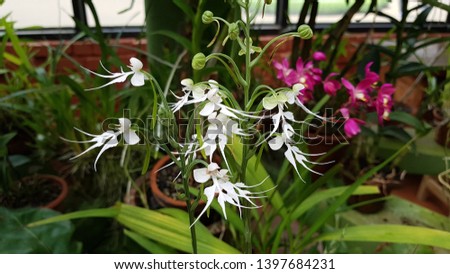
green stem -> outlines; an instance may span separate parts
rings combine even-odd
[[[202,16],[205,5],[207,1],[203,0],[200,0],[197,6],[197,9],[193,23],[192,37],[191,41],[192,45],[192,54],[196,54],[196,53],[200,52],[200,43],[202,40],[202,36],[204,28],[203,29]],[[200,81],[200,71],[196,70],[193,70],[193,79],[195,83]]]
[[[245,110],[246,110],[250,95],[251,77],[251,68],[250,39],[250,22],[249,6],[248,2],[245,9],[246,15],[246,25],[244,29],[245,33],[245,51],[245,75],[244,96],[244,106]],[[251,213],[249,208],[243,208],[244,232],[244,253],[248,254],[252,254],[252,239],[251,222],[252,218]],[[243,153],[240,178],[244,184],[246,180],[246,174],[248,159],[248,148],[247,143],[245,138],[243,138]],[[245,200],[244,205],[248,207],[249,203]]]
[[[194,213],[195,207],[192,206],[191,202],[191,198],[189,184],[189,174],[186,169],[185,158],[185,157],[184,153],[180,153],[180,161],[181,165],[182,175],[183,186],[186,197],[186,201],[187,209],[189,217],[189,221],[190,225],[194,223],[195,219]],[[197,243],[195,225],[191,225],[190,227],[191,239],[193,255],[198,253],[197,248]]]
[[[395,83],[397,76],[393,76],[396,72],[398,64],[399,59],[398,57],[402,54],[402,50],[404,41],[403,36],[404,29],[406,22],[407,17],[409,13],[407,9],[407,1],[403,0],[401,4],[402,4],[402,16],[401,21],[398,25],[395,30],[396,32],[396,44],[394,54],[394,58],[391,59],[391,63],[390,68],[387,74],[386,75],[386,81],[394,84],[395,86]]]
[[[131,189],[131,187],[135,188],[142,202],[144,207],[148,209],[149,207],[145,191],[145,184],[141,186],[137,185],[134,179],[132,178],[130,173],[128,167],[130,156],[131,153],[128,152],[126,148],[124,149],[125,157],[125,158],[122,166],[126,177],[128,178],[129,186],[127,189]],[[129,193],[126,194],[129,195]]]
[[[207,57],[207,61],[211,59],[212,58],[214,58],[221,62],[231,75],[238,83],[244,87],[247,85],[246,80],[243,79],[237,66],[234,60],[229,56],[225,54],[221,53],[213,53],[208,56]],[[231,65],[233,69],[230,68],[227,64],[222,58],[226,59]]]
[[[283,38],[295,37],[299,37],[299,33],[297,32],[290,32],[278,36],[269,41],[262,49],[260,53],[251,61],[251,67],[252,67],[257,64],[269,47],[273,44],[279,40]]]

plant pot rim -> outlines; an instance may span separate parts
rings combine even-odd
[[[61,190],[59,194],[55,199],[48,203],[39,207],[43,208],[54,209],[61,204],[62,201],[67,197],[68,193],[68,186],[67,181],[62,178],[58,176],[47,174],[36,174],[29,176],[25,177],[25,179],[29,178],[33,178],[37,177],[51,182],[61,186]]]
[[[152,193],[155,197],[158,202],[162,205],[179,208],[186,208],[187,206],[185,201],[177,200],[170,197],[163,193],[159,187],[157,183],[158,173],[159,175],[159,169],[163,167],[170,159],[170,156],[166,155],[157,161],[150,172],[150,186]],[[206,203],[202,200],[199,201],[199,207]]]

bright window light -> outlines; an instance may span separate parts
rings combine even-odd
[[[15,21],[15,28],[19,29],[32,27],[53,28],[73,28],[75,24],[72,18],[73,14],[72,1],[70,0],[6,0],[0,9],[0,17],[3,17],[9,14],[8,20]]]
[[[144,26],[145,22],[145,9],[144,0],[134,0],[134,4],[132,0],[93,0],[93,2],[101,24],[104,27],[116,27],[139,26]],[[88,25],[92,27],[96,25],[95,24],[92,14],[88,8],[86,8],[87,12],[87,17]]]

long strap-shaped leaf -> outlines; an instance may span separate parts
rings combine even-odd
[[[292,213],[291,218],[293,220],[297,219],[303,214],[318,204],[329,199],[342,195],[350,186],[342,186],[340,187],[336,187],[316,192],[303,201]],[[379,193],[378,186],[360,186],[353,191],[353,195],[357,195],[374,194]]]
[[[190,233],[187,213],[183,211],[174,209],[159,211],[146,209],[125,204],[118,203],[113,207],[109,208],[88,210],[75,212],[57,216],[29,224],[30,227],[79,218],[98,217],[114,218],[120,223],[136,234],[180,251],[191,253],[192,249]],[[218,253],[233,254],[240,252],[226,243],[214,237],[204,226],[198,228],[198,253],[216,254]]]
[[[301,242],[301,246],[306,246],[313,236],[325,223],[336,211],[354,192],[357,188],[374,175],[385,166],[392,161],[402,153],[404,149],[408,148],[416,139],[412,139],[387,159],[380,164],[371,169],[366,173],[359,178],[350,186],[331,204],[329,206],[326,211],[322,213],[308,231],[304,237]]]
[[[450,250],[450,232],[434,229],[416,226],[394,225],[364,225],[360,226],[356,226],[344,228],[340,230],[324,234],[315,239],[315,241],[329,241],[333,240],[352,241],[375,242],[386,242],[412,244],[420,244],[444,248]]]

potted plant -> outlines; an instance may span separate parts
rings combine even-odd
[[[158,160],[150,172],[149,181],[150,188],[153,196],[159,205],[166,207],[172,207],[184,209],[187,209],[186,202],[179,198],[187,195],[183,194],[180,194],[181,183],[180,172],[179,168],[175,165],[165,166],[170,163],[170,156],[166,155]],[[205,202],[201,199],[198,203],[199,208],[201,209],[205,206]],[[193,185],[193,181],[191,177],[190,182]]]
[[[66,181],[58,176],[53,175],[35,174],[30,176],[18,177],[18,170],[23,166],[31,161],[29,158],[21,155],[9,155],[7,147],[8,142],[15,136],[14,132],[0,137],[1,152],[2,182],[2,186],[0,190],[0,205],[8,208],[37,207],[41,207],[53,209],[57,208],[66,197],[68,193],[68,185]]]

